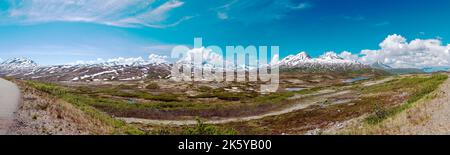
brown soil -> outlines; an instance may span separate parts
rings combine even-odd
[[[14,81],[21,89],[23,97],[23,102],[18,111],[17,112],[14,124],[11,128],[9,134],[16,135],[77,135],[100,134],[110,134],[111,127],[106,127],[99,122],[92,119],[81,111],[68,103],[57,99],[45,93],[36,90],[19,81]]]

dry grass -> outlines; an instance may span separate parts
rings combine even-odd
[[[427,93],[421,93],[419,98],[413,98],[415,102],[409,102],[404,104],[403,106],[407,105],[407,107],[393,115],[388,117],[376,124],[367,123],[355,122],[345,129],[337,132],[338,134],[365,135],[393,135],[426,134],[433,134],[433,127],[428,125],[433,116],[432,115],[441,108],[442,104],[437,104],[433,101],[437,98],[442,97],[442,91],[437,89],[443,89],[443,84],[441,87],[437,87],[444,81],[438,81],[432,85],[433,89],[425,89]]]
[[[94,128],[108,128],[107,134],[143,134],[143,132],[137,129],[133,126],[129,125],[122,121],[114,119],[109,115],[104,113],[89,105],[87,102],[92,101],[87,98],[70,93],[69,93],[67,89],[52,84],[29,81],[24,82],[16,81],[21,86],[28,90],[30,89],[42,95],[47,96],[52,99],[48,104],[63,103],[70,105],[75,110],[79,113],[84,115],[79,117],[80,119],[86,119],[91,122],[84,122],[76,120],[78,117],[74,117],[73,121],[78,122],[84,125],[94,125],[93,129]],[[97,133],[100,134],[104,134],[101,132]],[[98,134],[94,132],[91,134]]]
[[[29,135],[42,134],[46,135],[50,134],[63,135],[93,134],[100,135],[113,133],[113,128],[105,124],[100,121],[89,116],[71,104],[66,102],[46,93],[37,90],[20,81],[14,80],[14,81],[21,89],[23,97],[23,102],[17,114],[16,124],[12,134],[24,134]]]

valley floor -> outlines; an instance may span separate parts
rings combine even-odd
[[[308,100],[304,100],[293,105],[292,106],[265,113],[259,115],[242,117],[230,118],[218,120],[207,120],[203,123],[210,124],[222,124],[236,122],[242,122],[261,119],[267,117],[273,116],[277,116],[289,113],[309,107],[309,106],[323,102],[330,98],[336,97],[347,94],[352,92],[347,90],[339,91],[327,89],[328,90],[323,90],[317,93],[313,94],[298,96],[298,98],[309,96],[314,96]],[[118,118],[128,123],[154,124],[155,125],[194,125],[198,123],[197,120],[154,120],[150,119],[128,118]]]
[[[9,134],[42,134],[46,135],[61,134],[156,134],[238,134],[242,135],[316,134],[354,134],[358,135],[387,134],[391,135],[402,134],[450,134],[450,81],[447,75],[441,74],[410,75],[379,77],[353,83],[334,84],[324,87],[319,86],[296,92],[280,92],[271,95],[239,98],[242,102],[236,102],[233,95],[232,101],[222,100],[216,96],[206,96],[206,98],[190,98],[179,95],[175,97],[196,101],[191,103],[196,109],[174,100],[153,102],[159,94],[132,94],[135,88],[122,85],[103,88],[71,87],[33,81],[11,80],[17,84],[22,92],[23,103],[16,113],[14,123]],[[120,115],[121,110],[137,110],[145,112],[158,112],[162,114],[186,110],[199,113],[203,110],[209,110],[207,106],[218,104],[224,105],[216,110],[222,110],[235,105],[257,109],[250,102],[259,101],[270,102],[271,108],[259,110],[251,115],[233,115],[225,113],[220,117],[204,117],[197,121],[192,113],[185,113],[179,117],[170,117],[161,119],[149,117],[127,117],[129,114]],[[209,88],[206,92],[215,92],[218,90]],[[212,100],[221,101],[213,104]],[[219,115],[224,111],[216,111]],[[112,88],[121,88],[107,91]]]

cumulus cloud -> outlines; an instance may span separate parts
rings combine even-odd
[[[188,17],[184,17],[168,24],[166,21],[169,17],[168,13],[172,10],[180,7],[185,3],[178,0],[169,0],[161,4],[155,3],[155,0],[77,0],[10,0],[9,2],[10,7],[8,11],[7,18],[12,21],[16,21],[22,23],[37,23],[57,21],[74,22],[83,22],[103,24],[124,27],[131,27],[142,26],[160,28],[176,25],[185,20],[191,19]]]
[[[148,58],[150,63],[159,64],[167,63],[168,62],[167,59],[168,57],[167,56],[163,56],[155,54],[150,54]]]
[[[351,60],[358,61],[359,58],[358,55],[355,55],[350,52],[346,51],[342,51],[344,52],[341,52],[338,56],[342,58],[347,60]]]
[[[376,62],[380,62],[395,68],[414,68],[437,67],[441,67],[450,66],[450,44],[444,45],[440,39],[416,39],[409,42],[406,38],[400,35],[394,34],[389,36],[379,44],[380,49],[372,50],[367,49],[362,51],[358,54],[353,54],[349,52],[345,51],[339,54],[339,56],[345,59],[352,60],[356,60],[363,63],[368,64],[372,64]]]
[[[202,62],[203,64],[220,65],[224,65],[222,64],[224,60],[223,56],[218,53],[213,52],[212,50],[204,47],[200,47],[202,48],[195,48],[188,50],[184,58],[183,58],[178,62],[183,62],[181,63],[188,62],[192,62],[195,60],[196,56],[200,56],[199,59],[201,56]]]

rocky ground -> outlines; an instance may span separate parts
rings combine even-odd
[[[8,134],[15,135],[77,135],[100,134],[106,134],[110,129],[101,126],[99,122],[94,121],[94,119],[91,119],[78,109],[74,107],[70,104],[38,91],[29,87],[22,83],[16,81],[21,90],[23,97],[23,102],[16,114],[16,119],[14,120],[14,124],[10,129]]]

